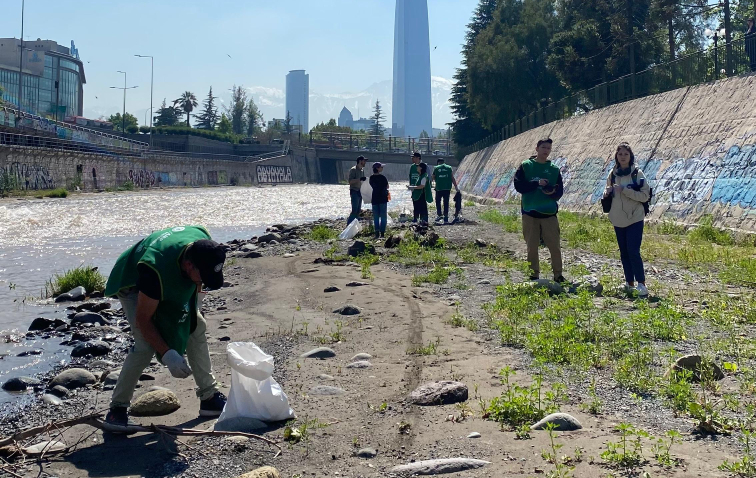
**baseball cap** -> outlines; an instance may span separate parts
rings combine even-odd
[[[383,164],[379,162],[375,162],[374,164],[373,162],[372,169],[375,171],[384,166],[383,165]]]
[[[221,288],[224,282],[223,267],[226,257],[225,248],[216,242],[211,240],[203,239],[193,243],[187,253],[187,258],[199,271],[203,283],[208,289],[213,290]]]

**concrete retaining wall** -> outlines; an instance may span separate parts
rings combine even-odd
[[[498,202],[518,198],[511,181],[519,164],[534,153],[537,139],[550,136],[554,141],[551,159],[561,167],[566,193],[560,203],[567,209],[582,211],[600,211],[600,199],[611,167],[617,144],[627,142],[633,147],[637,164],[650,180],[654,195],[651,219],[667,218],[693,223],[704,214],[713,214],[717,225],[756,231],[756,75],[752,74],[656,95],[608,107],[580,116],[545,125],[466,156],[456,174],[463,191],[485,202]]]

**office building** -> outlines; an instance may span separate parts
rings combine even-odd
[[[396,0],[394,44],[392,122],[393,135],[418,137],[423,130],[429,133],[432,131],[432,110],[429,32],[427,0]]]
[[[370,131],[373,127],[375,125],[375,121],[371,118],[361,118],[353,121],[352,129],[355,131]]]
[[[286,112],[291,118],[291,125],[296,125],[301,132],[309,132],[309,75],[305,73],[305,70],[291,70],[286,77]]]
[[[67,117],[83,116],[83,86],[86,82],[83,64],[73,41],[70,48],[59,45],[54,41],[37,39],[36,41],[23,41],[22,83],[20,108],[25,112],[62,121]],[[13,38],[0,38],[0,86],[3,90],[3,101],[19,107],[19,92],[20,40]]]
[[[353,128],[354,119],[352,114],[350,110],[345,107],[343,107],[338,118],[338,127],[346,127]]]

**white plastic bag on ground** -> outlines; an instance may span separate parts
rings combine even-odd
[[[358,219],[354,219],[345,229],[339,236],[339,239],[350,239],[356,236],[362,229]]]
[[[284,420],[295,417],[294,411],[290,406],[286,395],[279,384],[272,377],[274,366],[274,358],[261,350],[256,344],[249,342],[232,342],[227,345],[227,359],[231,369],[231,388],[225,408],[219,418],[218,423],[228,419],[243,417],[256,419],[267,422]]]
[[[362,196],[363,202],[365,204],[371,204],[372,200],[372,191],[373,191],[372,187],[369,183],[369,179],[365,181],[362,181],[360,192]]]

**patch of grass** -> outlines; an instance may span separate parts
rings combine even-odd
[[[476,205],[476,203],[474,201],[470,200],[464,200],[463,203],[463,207],[475,207]]]
[[[522,219],[520,213],[515,209],[504,212],[494,209],[489,209],[479,214],[479,217],[484,221],[503,226],[503,228],[506,232],[513,233],[522,232]]]
[[[466,319],[460,312],[459,307],[457,307],[457,311],[451,316],[451,318],[446,322],[454,327],[464,327],[471,331],[478,331],[479,327],[476,321],[472,319]]]
[[[435,342],[429,341],[428,345],[424,346],[421,345],[414,348],[408,349],[407,353],[410,355],[438,355],[438,348],[440,344],[439,339]]]
[[[366,253],[361,254],[354,259],[355,262],[361,265],[361,279],[368,279],[372,280],[374,277],[370,269],[372,265],[378,264],[380,260],[379,256],[365,252]]]
[[[329,240],[338,238],[338,232],[328,226],[322,224],[314,226],[306,238],[311,240],[319,242],[326,242]]]
[[[734,244],[733,236],[728,232],[713,226],[713,217],[710,215],[706,215],[701,218],[698,226],[690,231],[688,235],[693,241],[706,242],[712,243],[725,246]]]
[[[82,286],[86,289],[87,293],[104,290],[106,282],[106,278],[100,273],[98,269],[93,267],[83,265],[72,269],[68,270],[61,274],[56,274],[46,283],[45,288],[46,296],[51,297],[56,296],[69,291],[77,287]]]
[[[39,198],[66,198],[69,193],[65,188],[55,188],[57,189],[43,191],[43,192],[35,197]]]
[[[620,440],[617,442],[607,442],[607,450],[602,453],[601,457],[611,465],[625,468],[629,468],[637,466],[645,462],[643,455],[643,444],[642,439],[651,437],[648,433],[643,430],[636,428],[631,423],[622,423],[617,426],[617,430],[620,434]]]
[[[445,243],[441,240],[435,247],[431,247],[422,245],[412,237],[408,237],[401,241],[399,245],[389,257],[388,260],[408,266],[425,266],[429,265],[438,266],[445,266],[450,262],[445,253]]]
[[[559,410],[559,404],[564,398],[564,385],[556,384],[550,391],[544,392],[541,376],[536,376],[534,381],[531,385],[526,387],[514,384],[509,379],[516,374],[508,365],[500,371],[501,381],[505,388],[501,395],[492,399],[486,410],[486,417],[512,429],[516,429],[525,424],[531,425],[541,419],[548,414],[553,413]]]
[[[436,265],[428,274],[416,275],[412,277],[412,285],[418,286],[424,283],[442,284],[447,282],[452,273],[459,275],[461,273],[461,269],[453,266],[446,266]]]

